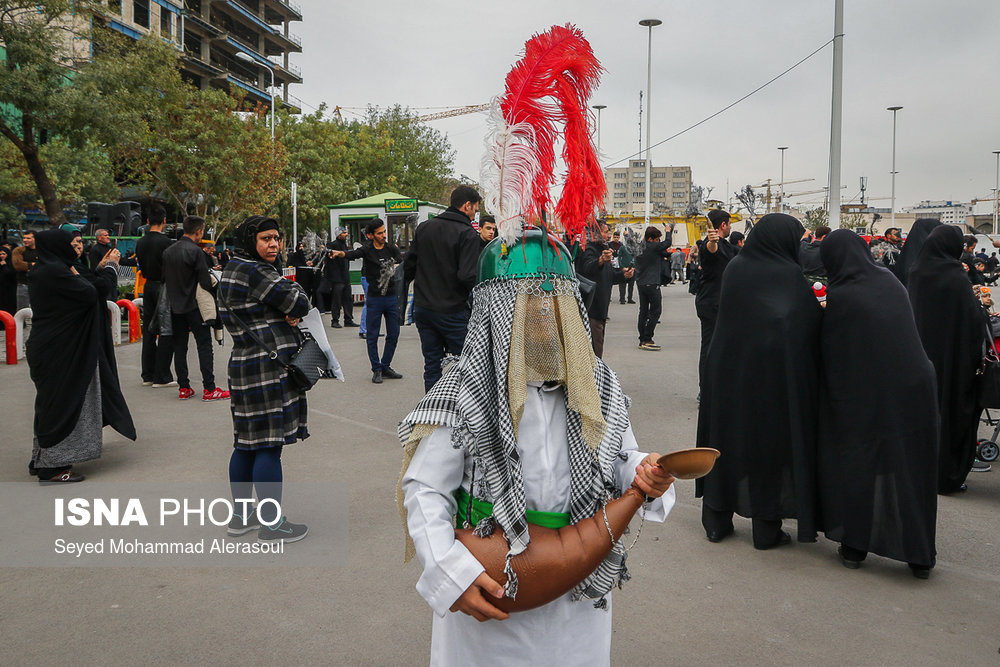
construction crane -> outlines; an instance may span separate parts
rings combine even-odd
[[[772,179],[768,178],[762,185],[755,186],[757,189],[766,188],[766,210],[771,211],[772,194],[771,191]],[[810,178],[806,179],[800,179],[786,180],[780,183],[782,190],[785,184],[808,182],[816,179]],[[778,201],[778,208],[782,202]],[[780,197],[776,197],[775,199],[780,199]]]
[[[490,104],[480,104],[478,105],[470,105],[430,114],[427,114],[417,117],[417,122],[423,122],[464,115],[487,110]]]

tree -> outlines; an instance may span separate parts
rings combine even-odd
[[[817,207],[817,208],[810,210],[805,213],[805,226],[808,230],[813,231],[820,226],[824,226],[828,224],[828,215],[825,207]]]
[[[180,81],[176,66],[176,53],[153,36],[136,42],[97,27],[92,29],[93,4],[87,0],[48,0],[44,2],[21,0],[0,0],[0,41],[4,46],[4,59],[0,67],[0,135],[16,149],[46,214],[55,225],[64,222],[63,205],[76,200],[90,186],[106,189],[109,170],[103,151],[113,144],[134,142],[141,134],[144,119],[155,116],[156,105],[171,94],[171,85]],[[18,170],[4,172],[18,177]],[[91,60],[91,45],[96,56]]]
[[[147,120],[145,141],[133,146],[121,146],[117,156],[137,181],[146,181],[151,192],[172,200],[184,211],[189,211],[205,218],[209,226],[218,228],[221,233],[249,214],[271,214],[278,201],[288,194],[288,186],[283,177],[287,162],[283,145],[279,140],[271,140],[263,109],[259,107],[250,113],[238,113],[245,108],[243,96],[212,89],[203,91],[188,87],[185,95],[172,104],[164,101],[158,114]]]
[[[757,215],[756,211],[761,202],[761,198],[759,194],[755,192],[752,186],[748,184],[741,190],[734,193],[737,199],[748,214],[746,225],[747,230],[751,229],[755,221]]]

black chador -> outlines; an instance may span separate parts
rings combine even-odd
[[[703,523],[710,540],[717,541],[732,531],[732,512],[754,519],[754,546],[765,549],[788,541],[780,529],[782,518],[798,518],[798,540],[815,541],[816,473],[816,427],[819,386],[819,340],[821,309],[796,260],[803,228],[795,218],[782,214],[764,215],[749,235],[741,252],[730,261],[723,276],[718,319],[708,354],[699,416],[698,445],[716,447],[723,453],[712,473],[697,483],[697,494],[703,497]]]
[[[909,232],[904,243],[899,257],[891,269],[904,286],[908,285],[909,274],[913,267],[925,241],[933,229],[942,224],[939,220],[926,218],[922,218],[915,221]]]
[[[986,329],[985,315],[959,259],[963,249],[963,236],[960,228],[942,224],[930,233],[909,275],[908,290],[917,328],[925,350],[936,371],[941,432],[938,465],[938,490],[942,493],[950,493],[960,490],[974,460],[981,409],[977,405],[975,374],[981,362]]]
[[[845,562],[854,567],[869,552],[927,569],[934,564],[937,475],[938,423],[935,372],[920,342],[906,290],[888,269],[875,264],[864,240],[850,230],[835,230],[821,243],[821,256],[829,276],[826,306],[822,324],[823,389],[820,402],[819,481],[824,533],[844,546]],[[884,351],[876,355],[871,354],[873,342]]]

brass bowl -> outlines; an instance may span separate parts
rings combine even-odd
[[[702,477],[710,472],[714,466],[716,459],[721,455],[720,451],[713,448],[703,447],[692,448],[680,450],[666,454],[660,457],[657,462],[662,469],[678,479],[690,480]]]

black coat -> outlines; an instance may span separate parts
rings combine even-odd
[[[974,460],[981,409],[977,405],[976,372],[981,363],[986,327],[984,312],[958,259],[962,254],[963,235],[957,227],[942,224],[930,233],[909,275],[908,292],[923,346],[936,371],[941,432],[938,465],[938,491],[944,493],[956,492],[964,481]]]
[[[465,214],[454,208],[449,208],[440,214],[418,225],[404,261],[404,280],[414,284],[414,305],[431,310],[444,313],[458,312],[466,309],[469,295],[477,280],[478,262],[482,246],[480,237]]]
[[[601,255],[599,247],[592,242],[581,256],[577,264],[577,270],[585,277],[595,282],[593,298],[588,308],[588,314],[591,319],[600,320],[607,320],[613,284],[625,283],[623,270],[613,267],[611,262],[606,262],[602,265],[599,260]]]
[[[900,255],[891,269],[905,287],[908,283],[909,274],[915,264],[920,251],[924,243],[933,229],[943,224],[938,220],[925,218],[916,220],[910,230],[904,243]]]
[[[11,258],[8,253],[7,261],[0,268],[0,309],[14,315],[16,311],[16,301],[17,273],[13,266]]]
[[[40,260],[32,271],[29,291],[33,314],[31,335],[26,344],[26,353],[32,379],[36,388],[34,431],[41,448],[57,445],[68,436],[78,421],[87,389],[93,378],[95,368],[99,368],[103,425],[110,425],[124,436],[133,440],[137,435],[120,387],[108,312],[101,290],[117,283],[117,277],[113,269],[104,268],[90,278],[73,274],[70,267],[77,259],[70,242],[72,237],[68,231],[54,228],[37,234],[36,241]]]
[[[905,289],[888,269],[875,263],[864,241],[855,232],[835,229],[822,243],[822,260],[829,273],[826,307],[822,324],[823,393],[820,403],[819,479],[824,532],[827,537],[856,549],[927,567],[934,565],[939,423],[934,369],[921,344]],[[873,358],[871,352],[873,343],[885,351]]]
[[[797,517],[799,541],[815,541],[817,508],[816,465],[817,410],[820,381],[819,341],[821,310],[797,263],[798,247],[803,228],[795,218],[782,214],[768,214],[755,225],[739,255],[730,261],[723,278],[718,318],[708,355],[699,411],[698,446],[712,446],[723,452],[712,472],[697,483],[696,492],[710,508],[720,512],[733,511],[743,516],[769,520]]]
[[[350,283],[350,276],[349,261],[344,258],[333,258],[327,257],[323,266],[323,276],[332,284],[343,284]],[[346,241],[336,239],[328,244],[329,250],[338,250],[346,253],[351,250]]]

